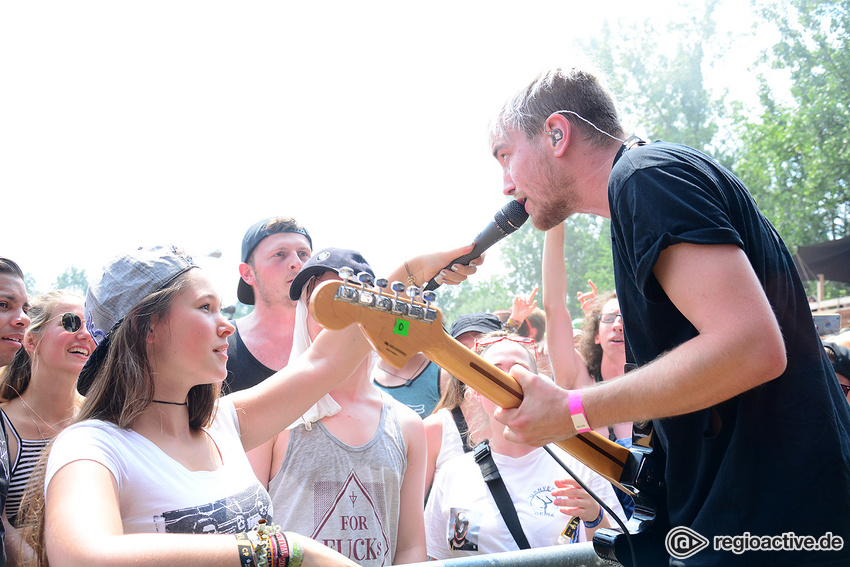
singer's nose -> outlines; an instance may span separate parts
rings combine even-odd
[[[511,176],[508,168],[504,166],[503,181],[503,194],[507,196],[512,196],[516,191],[516,186]]]

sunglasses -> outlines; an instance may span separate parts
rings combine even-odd
[[[505,335],[501,336],[491,337],[478,340],[475,343],[475,351],[477,352],[480,348],[489,346],[495,344],[504,340],[508,340],[512,342],[517,343],[527,348],[533,352],[535,356],[535,362],[537,359],[537,352],[534,339],[517,335]]]
[[[64,314],[58,315],[49,320],[48,322],[57,319],[61,319],[61,324],[65,331],[71,333],[77,333],[82,327],[82,320],[76,313],[65,313]]]
[[[599,316],[599,320],[603,323],[608,324],[613,324],[619,317],[622,323],[622,315],[619,313],[604,313]]]

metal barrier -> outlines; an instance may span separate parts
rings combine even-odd
[[[474,567],[594,567],[611,566],[597,555],[593,548],[593,543],[587,542],[517,551],[488,554],[411,564],[404,567]]]

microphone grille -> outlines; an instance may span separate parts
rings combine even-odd
[[[506,234],[512,233],[525,223],[529,216],[525,209],[524,205],[516,200],[512,200],[495,214],[494,220],[497,226]]]

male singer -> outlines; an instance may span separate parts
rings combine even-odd
[[[575,435],[579,431],[623,422],[652,419],[663,452],[670,526],[686,526],[708,539],[708,547],[686,558],[687,549],[673,549],[672,565],[850,565],[850,540],[838,552],[835,538],[820,539],[826,550],[785,551],[802,542],[782,535],[850,537],[850,413],[816,333],[806,296],[787,249],[740,181],[718,163],[691,148],[664,142],[646,143],[623,132],[612,97],[594,74],[576,69],[556,69],[542,74],[505,104],[491,132],[491,148],[503,169],[504,193],[524,204],[538,230],[547,230],[574,213],[589,213],[610,218],[616,286],[624,319],[625,334],[640,368],[616,380],[582,390],[562,391],[550,381],[515,366],[511,373],[522,385],[525,399],[519,408],[502,410],[496,416],[511,429],[510,439],[540,445]],[[751,536],[778,536],[766,542],[783,551],[723,551],[714,536],[745,536],[752,550],[760,541]]]

